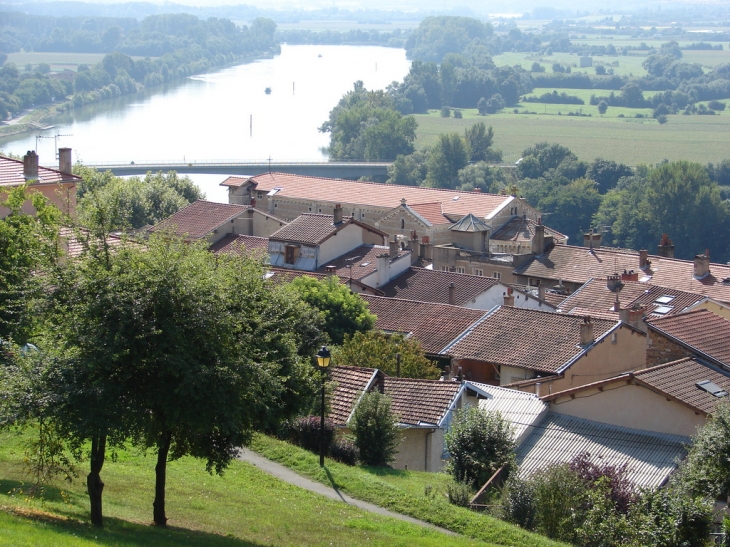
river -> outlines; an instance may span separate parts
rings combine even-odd
[[[37,139],[35,133],[0,140],[0,150],[20,155],[36,148],[42,165],[53,165],[55,145],[73,148],[74,159],[85,163],[147,161],[261,160],[270,158],[274,161],[318,161],[326,159],[320,149],[328,144],[329,135],[318,131],[318,127],[327,119],[329,112],[357,80],[362,80],[367,89],[383,89],[394,80],[402,80],[410,66],[403,49],[366,46],[290,46],[283,43],[281,54],[271,58],[226,68],[140,93],[84,107],[48,121],[55,128],[39,133],[45,138]],[[191,176],[211,200],[227,202],[226,191],[217,185],[224,179],[219,175]]]

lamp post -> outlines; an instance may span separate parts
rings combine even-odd
[[[322,374],[321,399],[321,411],[320,434],[320,466],[324,467],[324,447],[325,425],[325,391],[326,371],[329,366],[331,358],[331,355],[326,346],[322,346],[316,356],[318,366]]]

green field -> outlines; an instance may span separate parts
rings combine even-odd
[[[34,67],[41,63],[48,63],[53,71],[61,71],[65,69],[76,70],[78,65],[83,64],[92,65],[101,62],[105,55],[102,53],[76,53],[54,52],[22,52],[18,53],[9,53],[7,62],[16,64],[19,69],[23,69],[28,63]],[[144,58],[137,56],[132,58],[136,60]]]
[[[203,461],[186,458],[168,464],[167,515],[170,520],[166,528],[151,527],[155,456],[146,457],[134,451],[121,451],[116,462],[108,460],[103,468],[105,528],[101,531],[88,524],[88,501],[84,487],[85,464],[80,478],[70,485],[64,485],[64,495],[56,488],[49,488],[44,500],[28,499],[21,493],[13,494],[14,489],[22,487],[20,440],[13,434],[3,432],[0,436],[0,544],[16,547],[44,546],[65,547],[113,546],[119,547],[229,547],[337,545],[370,546],[485,546],[489,544],[460,537],[453,537],[416,525],[366,512],[349,505],[322,497],[287,484],[266,474],[249,464],[235,461],[222,477],[206,474]]]
[[[595,66],[583,68],[579,67],[580,55],[565,53],[555,53],[551,55],[542,55],[534,53],[504,53],[493,57],[494,63],[498,66],[519,66],[529,71],[534,61],[544,66],[546,73],[552,73],[552,66],[555,62],[566,66],[571,66],[571,73],[583,73],[595,76]],[[613,68],[616,75],[627,76],[644,76],[646,72],[642,65],[645,59],[645,55],[631,55],[627,56],[594,56],[593,65],[603,64],[608,68]]]
[[[558,143],[569,148],[580,158],[587,161],[600,157],[632,165],[643,163],[657,163],[665,159],[672,161],[682,159],[704,163],[717,162],[730,156],[730,115],[727,111],[715,116],[698,116],[669,115],[667,124],[660,125],[655,119],[616,118],[621,111],[634,113],[645,109],[622,109],[610,107],[605,117],[598,115],[597,108],[589,105],[544,105],[540,103],[523,103],[517,108],[521,112],[526,109],[537,114],[507,113],[479,117],[475,109],[463,110],[464,119],[441,118],[437,112],[415,116],[419,126],[417,130],[417,148],[433,145],[440,133],[456,132],[463,133],[464,129],[481,120],[494,128],[494,147],[503,151],[505,162],[515,162],[525,148],[541,141]],[[592,117],[570,117],[564,114],[581,109],[586,113],[593,113]],[[560,108],[564,115],[551,114]]]

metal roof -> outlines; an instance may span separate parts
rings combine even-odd
[[[517,456],[520,475],[524,477],[552,464],[569,462],[575,456],[583,452],[590,453],[591,459],[618,466],[628,463],[627,478],[639,487],[660,487],[677,466],[675,462],[686,455],[685,445],[690,441],[688,437],[656,433],[610,425],[560,414],[549,412],[517,450]]]
[[[541,420],[547,411],[549,405],[539,399],[536,395],[511,389],[472,382],[468,382],[486,392],[489,398],[479,398],[478,407],[483,411],[499,411],[503,418],[509,421],[514,429],[514,438],[519,444],[522,439],[531,430],[533,426]]]

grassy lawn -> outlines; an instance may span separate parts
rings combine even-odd
[[[282,482],[245,463],[235,461],[222,477],[206,474],[203,461],[187,458],[168,464],[167,503],[168,528],[151,527],[155,457],[142,455],[132,451],[120,451],[116,462],[108,460],[103,468],[105,528],[100,531],[88,523],[88,501],[84,487],[85,464],[79,478],[62,489],[49,488],[43,500],[26,498],[23,494],[13,494],[13,489],[22,488],[22,458],[21,437],[3,432],[0,436],[0,545],[19,547],[44,545],[67,546],[222,547],[312,545],[444,546],[488,545],[483,542],[461,537],[451,537],[413,524],[371,514],[340,502],[332,501]]]
[[[463,110],[463,119],[441,118],[437,112],[414,116],[418,122],[416,147],[421,148],[435,144],[439,133],[458,132],[463,134],[464,129],[481,120],[494,128],[494,147],[502,150],[506,162],[513,162],[519,158],[524,149],[540,141],[556,142],[569,148],[580,158],[589,162],[598,157],[633,165],[644,163],[656,163],[664,160],[688,160],[703,163],[719,161],[730,156],[730,115],[727,111],[715,116],[698,116],[670,115],[666,124],[661,125],[651,118],[637,119],[632,117],[638,112],[651,114],[650,109],[626,109],[610,107],[603,118],[597,112],[597,107],[588,105],[544,105],[540,103],[523,103],[518,108],[520,113],[515,114],[508,108],[504,113],[480,117],[475,109]],[[591,113],[593,117],[574,117],[566,115],[568,111],[576,111],[582,108],[583,113]],[[538,114],[522,114],[525,109]],[[623,112],[626,118],[616,117]],[[558,109],[564,115],[558,116]]]
[[[449,504],[444,494],[449,477],[445,474],[362,467],[352,467],[329,460],[324,469],[320,468],[317,455],[270,437],[258,436],[252,445],[253,449],[268,458],[289,467],[299,474],[325,484],[334,484],[342,491],[356,498],[370,502],[400,513],[409,515],[473,538],[499,545],[542,547],[565,545],[508,524],[492,517]]]

